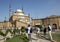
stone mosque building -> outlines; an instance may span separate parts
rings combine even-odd
[[[9,19],[9,21],[0,22],[0,28],[2,28],[9,27],[7,28],[12,27],[20,27],[24,26],[25,28],[29,23],[30,25],[30,18],[29,13],[27,16],[23,11],[23,10],[18,9],[14,12],[13,12]]]
[[[17,9],[14,13],[13,11],[12,14],[9,18],[9,21],[5,21],[7,20],[0,22],[0,28],[4,28],[8,27],[6,28],[13,27],[23,27],[21,26],[27,27],[28,25],[29,23],[30,25],[30,15],[28,14],[27,16],[24,12],[23,9],[19,10],[21,9]],[[37,19],[39,18],[35,19],[32,19],[32,23],[31,24],[32,26],[39,25],[46,25],[47,26],[49,24],[54,26],[55,28],[56,26],[56,29],[60,28],[60,16],[54,15],[50,15],[52,16],[49,16],[45,18]]]

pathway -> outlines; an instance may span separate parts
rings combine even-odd
[[[44,39],[38,39],[36,36],[36,34],[32,33],[32,40],[29,42],[51,42],[51,41]]]

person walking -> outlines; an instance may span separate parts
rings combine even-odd
[[[45,26],[45,24],[43,28],[44,37],[46,37],[46,34],[47,30]]]
[[[31,42],[31,37],[32,29],[30,25],[28,25],[27,30],[28,37]]]
[[[50,38],[51,41],[53,41],[52,34],[51,35],[52,29],[52,27],[49,23],[48,25],[48,31]]]
[[[37,25],[36,28],[37,39],[38,38],[40,37],[40,29]]]

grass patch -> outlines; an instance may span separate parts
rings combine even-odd
[[[20,34],[22,35],[16,35],[12,38],[5,41],[6,42],[29,42],[29,40],[25,34]]]
[[[60,34],[54,33],[56,34],[52,34],[53,39],[58,42],[60,42]]]
[[[60,34],[56,32],[54,33],[52,33],[52,35],[53,39],[57,42],[60,42]],[[40,38],[43,38],[44,34],[43,36],[43,33],[40,33]],[[46,38],[47,36],[48,38],[49,40],[49,36],[47,32]]]
[[[5,41],[8,42],[23,42],[23,40],[19,38],[21,37],[19,36],[14,36],[14,37],[8,40]]]

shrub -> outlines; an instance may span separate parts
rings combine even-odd
[[[5,35],[0,29],[0,35],[5,36]]]
[[[21,32],[25,32],[26,31],[25,27],[22,27],[21,30]]]
[[[16,29],[14,29],[13,32],[14,36],[16,32]]]
[[[41,32],[42,30],[42,25],[39,26],[40,30]]]
[[[0,35],[5,36],[9,33],[8,32],[12,33],[13,32],[9,29],[8,28],[4,34],[0,29]]]

